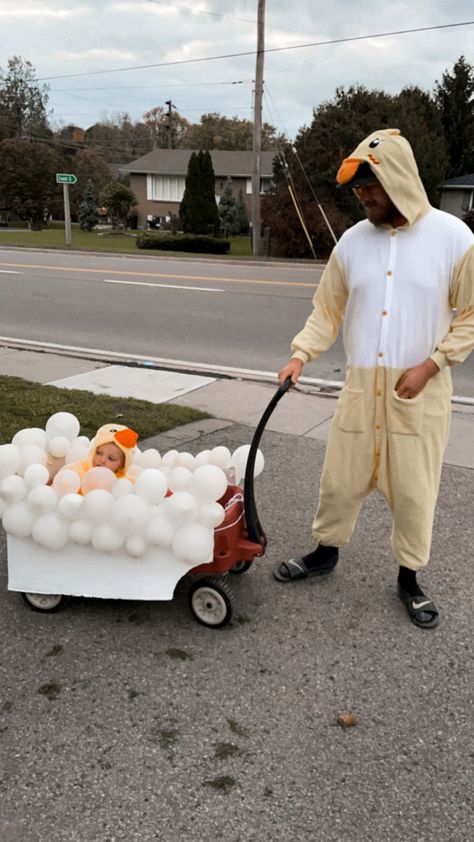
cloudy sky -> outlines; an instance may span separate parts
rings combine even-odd
[[[99,120],[125,111],[136,121],[147,111],[171,98],[180,113],[194,123],[208,111],[244,118],[252,117],[252,82],[255,70],[256,32],[257,0],[178,0],[174,3],[161,0],[20,0],[0,0],[0,68],[5,69],[10,56],[19,55],[33,63],[38,78],[50,85],[50,106],[54,125],[72,123],[86,128]],[[293,138],[300,127],[311,122],[313,106],[333,97],[336,86],[358,83],[392,92],[414,83],[430,91],[445,69],[450,68],[461,54],[474,61],[474,25],[361,40],[364,35],[466,22],[474,18],[472,0],[393,0],[389,3],[367,0],[357,4],[348,0],[266,0],[264,119]],[[280,50],[285,47],[352,38],[360,40]],[[238,53],[247,55],[190,61]]]

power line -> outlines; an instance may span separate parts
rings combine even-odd
[[[165,0],[149,0],[149,2],[159,5],[171,6],[173,8],[189,11],[195,14],[205,15],[232,20],[251,23],[255,25],[257,21],[243,18],[236,17],[232,17],[223,14],[201,10],[193,9],[193,8],[173,3],[165,2]]]
[[[353,37],[341,38],[303,44],[292,45],[285,47],[266,48],[263,52],[268,53],[281,52],[300,49],[361,41],[392,36],[431,31],[473,25],[474,21],[467,21],[455,23],[406,29]],[[181,65],[193,63],[199,63],[209,61],[256,55],[256,50],[191,59],[184,59],[137,66],[115,68],[106,70],[90,71],[82,73],[67,74],[44,77],[38,77],[34,82],[41,82],[58,79],[74,78],[111,73],[128,72],[135,70],[145,70],[160,67]]]
[[[161,88],[200,87],[206,86],[237,85],[248,84],[253,83],[254,79],[246,79],[242,80],[211,82],[187,83],[172,83],[160,85],[153,84],[147,85],[142,85],[121,86],[116,88],[112,87],[98,87],[90,88],[90,87],[66,89],[56,88],[51,88],[49,93],[60,93],[64,92],[71,93],[83,91],[120,91],[136,89],[144,89],[149,88],[154,89]]]

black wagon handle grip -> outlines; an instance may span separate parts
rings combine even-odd
[[[256,457],[260,441],[266,425],[275,408],[280,400],[293,384],[290,376],[278,388],[270,401],[263,414],[256,429],[252,440],[246,465],[244,484],[244,510],[248,537],[250,541],[257,543],[265,548],[267,541],[265,533],[260,523],[256,507],[254,492],[254,472]]]

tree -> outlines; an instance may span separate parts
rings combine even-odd
[[[243,195],[242,189],[239,190],[237,204],[237,208],[239,219],[239,233],[244,234],[248,234],[249,230],[249,221],[246,207]]]
[[[49,212],[57,211],[61,205],[61,193],[55,179],[55,174],[62,169],[62,160],[58,153],[45,144],[19,139],[8,139],[0,142],[0,205],[3,209],[14,213],[28,221],[33,230],[40,230]]]
[[[77,214],[78,220],[81,230],[92,231],[99,221],[99,215],[97,210],[94,191],[92,182],[89,180],[83,194],[83,199],[78,208]]]
[[[0,140],[15,137],[27,137],[43,139],[52,135],[48,122],[48,117],[46,109],[49,89],[46,85],[40,86],[35,81],[35,72],[31,63],[18,56],[14,56],[8,60],[8,71],[0,70]]]
[[[133,123],[128,113],[123,113],[102,122],[98,122],[86,130],[84,140],[86,146],[92,148],[108,162],[123,163],[129,162],[151,151],[154,145],[152,135],[147,125],[142,122]]]
[[[466,61],[464,56],[460,56],[451,73],[447,71],[443,74],[441,83],[436,80],[435,87],[435,98],[440,110],[449,160],[447,176],[454,177],[474,172],[474,66]]]
[[[152,140],[152,148],[169,148],[169,113],[160,106],[156,106],[143,115],[144,124],[147,126]],[[175,149],[181,147],[183,138],[192,125],[175,110],[171,110],[171,148]]]
[[[125,228],[127,224],[127,218],[132,208],[138,204],[135,194],[128,187],[118,180],[111,181],[101,192],[100,197],[101,205],[107,208],[109,215],[111,219],[113,228]]]
[[[225,237],[233,236],[240,232],[240,223],[239,212],[236,201],[234,197],[231,180],[227,178],[222,195],[220,197],[218,205],[218,210],[221,228]]]
[[[184,233],[211,234],[218,235],[220,226],[218,209],[215,199],[215,177],[209,152],[201,150],[197,153],[193,152],[190,157],[183,196],[180,206],[180,218]]]
[[[91,148],[87,148],[78,151],[71,160],[70,165],[71,169],[67,171],[74,173],[77,177],[77,183],[71,187],[70,194],[71,213],[76,214],[83,197],[85,185],[90,185],[94,198],[95,204],[98,204],[98,198],[100,193],[109,182],[113,176],[111,169],[100,155]]]
[[[253,122],[235,117],[229,118],[214,112],[201,115],[200,123],[191,125],[184,134],[181,144],[183,148],[192,149],[216,149],[246,151],[253,150]],[[270,150],[275,148],[280,139],[277,135],[276,128],[265,122],[262,127],[262,150]]]

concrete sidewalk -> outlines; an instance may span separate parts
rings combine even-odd
[[[181,441],[188,441],[232,423],[243,424],[254,429],[277,386],[275,375],[275,384],[244,381],[236,379],[220,379],[151,369],[107,364],[49,353],[0,348],[0,374],[16,376],[65,388],[77,388],[99,393],[144,399],[159,403],[170,402],[199,409],[210,414],[214,418],[173,430],[159,437],[162,447]],[[329,426],[335,407],[336,393],[323,396],[315,390],[308,387],[297,387],[284,397],[267,424],[266,430],[326,442]],[[445,464],[474,469],[474,407],[454,403],[450,437],[444,460]]]

